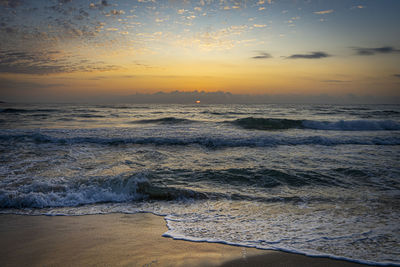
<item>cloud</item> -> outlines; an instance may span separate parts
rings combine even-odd
[[[104,0],[100,1],[101,2],[94,4],[96,3],[90,3],[89,6],[91,8],[98,8],[102,9],[100,8],[111,6],[106,0]]]
[[[11,8],[15,8],[21,5],[21,1],[19,0],[0,0],[0,6],[3,6]]]
[[[321,82],[330,83],[344,83],[349,82],[351,81],[341,80],[324,80]]]
[[[369,48],[361,48],[357,47],[353,48],[357,53],[357,55],[367,56],[371,55],[380,54],[384,54],[399,53],[400,51],[400,50],[390,46],[383,46],[385,47]]]
[[[61,83],[48,83],[44,84],[39,81],[20,81],[22,80],[4,78],[0,77],[0,83],[2,87],[2,89],[15,91],[16,90],[34,90],[46,88],[52,88],[61,86],[65,86],[67,84]]]
[[[308,104],[313,103],[341,104],[346,103],[346,104],[389,103],[398,103],[399,99],[398,97],[373,96],[362,96],[351,94],[334,96],[325,94],[314,95],[306,94],[279,94],[275,95],[267,94],[252,95],[246,94],[233,94],[229,92],[218,91],[216,92],[192,91],[174,91],[172,92],[138,93],[132,95],[116,96],[109,95],[104,99],[93,97],[89,100],[80,98],[80,101],[91,102],[95,101],[104,102],[105,99],[107,102],[126,103],[173,103],[194,104],[196,100],[200,100],[201,103],[210,104],[218,103],[219,104],[228,104],[237,103],[244,104],[287,103],[304,103]]]
[[[113,16],[121,15],[125,14],[125,11],[121,10],[120,10],[112,9],[114,10],[110,10],[109,13],[106,14],[106,16],[115,15]]]
[[[367,7],[362,5],[359,5],[351,7],[351,9],[363,9]]]
[[[261,50],[257,56],[253,56],[252,59],[265,59],[272,58],[272,56],[268,53],[262,51]]]
[[[268,26],[265,24],[254,24],[253,26],[257,28],[262,28]]]
[[[332,9],[328,10],[326,10],[313,12],[314,14],[321,15],[333,13],[335,11]]]
[[[240,43],[240,41],[236,40],[237,36],[245,33],[248,28],[248,25],[232,25],[232,26],[225,28],[220,29],[216,31],[205,31],[196,33],[191,39],[190,37],[178,38],[175,45],[187,47],[191,47],[196,46],[202,50],[208,51],[215,50],[225,50],[232,49],[235,45]]]
[[[2,31],[8,34],[15,34],[19,32],[19,29],[15,27],[6,27],[4,28],[0,28],[0,31]]]
[[[84,59],[80,59],[56,50],[48,50],[39,52],[35,52],[11,50],[0,50],[0,73],[32,74],[42,75],[58,73],[84,72],[97,71],[105,71],[118,69],[118,67],[113,65],[107,65],[102,62],[94,62]]]
[[[294,54],[286,58],[291,59],[319,59],[324,58],[332,56],[324,52],[312,52],[309,54]]]

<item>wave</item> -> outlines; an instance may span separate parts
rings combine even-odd
[[[319,121],[305,120],[301,123],[303,127],[308,129],[323,130],[328,130],[351,131],[383,131],[387,130],[396,131],[400,130],[400,123],[395,121],[389,120],[358,120],[344,121],[342,120],[333,122],[323,121]]]
[[[84,180],[80,180],[75,182],[53,181],[35,181],[29,184],[19,185],[16,187],[7,184],[6,188],[0,189],[0,208],[34,208],[55,207],[76,206],[88,204],[107,202],[124,202],[139,199],[143,196],[137,190],[140,184],[147,180],[140,176],[126,178],[125,179],[117,178],[112,179],[96,178]]]
[[[104,118],[107,116],[92,114],[74,114],[70,116],[73,117],[88,118]]]
[[[4,134],[0,134],[0,140],[7,142],[13,141],[22,142],[47,143],[64,144],[86,144],[113,145],[128,144],[151,145],[181,146],[198,145],[213,148],[236,147],[266,147],[284,145],[289,145],[293,146],[300,145],[321,145],[325,146],[346,145],[400,145],[400,136],[329,136],[289,136],[281,136],[277,135],[271,136],[232,136],[185,136],[163,137],[159,136],[155,137],[111,137],[81,136],[69,137],[67,132],[64,137],[59,137],[37,132],[29,133]]]
[[[260,118],[248,117],[246,118],[241,118],[233,121],[232,123],[240,126],[243,128],[247,129],[268,130],[278,130],[296,128],[301,128],[302,124],[303,121],[301,120],[279,119],[275,118]]]
[[[238,191],[225,193],[219,192],[202,191],[168,185],[160,185],[151,183],[148,178],[158,174],[156,173],[142,172],[131,175],[124,174],[111,177],[94,177],[68,180],[62,179],[43,180],[41,181],[28,179],[9,181],[0,189],[0,208],[14,209],[29,208],[68,207],[102,203],[116,203],[138,201],[170,201],[215,200],[219,199],[232,200],[243,200],[270,203],[287,202],[300,203],[305,200],[300,196],[257,196]],[[264,177],[238,177],[238,173],[248,174],[249,170],[231,169],[217,173],[213,171],[206,175],[210,171],[193,172],[194,177],[211,181],[217,186],[236,185],[239,189],[243,186],[273,188],[277,186],[283,186],[300,187],[315,183],[322,183],[329,187],[332,183],[326,179],[314,177],[310,178],[303,175],[293,176],[272,170],[262,170],[254,172]],[[331,202],[334,200],[315,196],[309,196],[306,201]],[[253,183],[258,180],[257,184]]]
[[[244,113],[245,112],[236,112],[228,111],[224,112],[212,111],[206,110],[201,112],[199,112],[203,114],[218,115],[222,115],[220,116],[227,115],[238,115],[249,114],[248,112]]]
[[[143,124],[182,124],[195,122],[195,121],[187,119],[171,117],[165,117],[163,118],[153,119],[139,120],[133,121],[130,123]]]
[[[13,209],[30,208],[65,207],[73,207],[92,204],[103,203],[116,203],[149,200],[160,200],[164,201],[177,200],[182,200],[228,198],[221,194],[210,192],[201,192],[189,189],[173,187],[174,186],[159,186],[151,184],[146,177],[146,173],[140,173],[128,176],[104,177],[94,177],[85,179],[68,181],[61,180],[41,181],[34,181],[30,183],[22,184],[17,181],[14,183],[9,183],[0,190],[0,208],[15,208]]]
[[[5,108],[7,109],[0,109],[0,113],[21,113],[30,112],[29,110],[21,109],[9,108]]]
[[[277,118],[261,118],[247,117],[228,122],[246,129],[265,130],[276,130],[299,129],[327,130],[348,131],[383,131],[387,130],[396,131],[400,130],[400,123],[392,120],[354,120],[326,121],[304,120],[281,119]]]
[[[378,111],[373,111],[369,113],[372,115],[378,116],[383,115],[399,115],[400,113],[400,111],[392,110],[380,110],[382,111],[376,110]]]
[[[4,109],[0,109],[0,113],[27,113],[44,112],[59,112],[59,110],[55,109],[24,109],[10,108],[6,108]]]

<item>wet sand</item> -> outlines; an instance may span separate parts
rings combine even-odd
[[[162,237],[162,235],[167,229],[164,218],[146,213],[140,214],[118,214],[75,216],[40,216],[0,215],[0,266],[316,266],[340,267],[363,266],[359,264],[323,258],[315,258],[294,254],[202,242],[191,242]]]

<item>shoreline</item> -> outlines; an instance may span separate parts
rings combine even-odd
[[[0,260],[1,266],[142,266],[288,266],[318,266],[339,267],[372,266],[348,261],[322,257],[312,257],[294,253],[258,249],[218,243],[180,240],[161,236],[168,230],[166,222],[163,217],[148,213],[125,214],[121,213],[75,216],[51,216],[41,215],[37,216],[4,214],[0,214]]]

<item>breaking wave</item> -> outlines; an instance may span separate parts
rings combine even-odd
[[[260,118],[249,117],[245,118],[242,118],[229,122],[246,129],[266,130],[270,130],[301,129],[327,130],[346,131],[382,131],[387,130],[396,131],[400,130],[400,123],[392,120],[352,120],[346,121],[342,120],[338,121],[326,121],[304,120],[281,119],[277,118]]]
[[[218,190],[212,192],[181,187],[184,184],[190,184],[194,181],[203,181],[212,184],[216,187],[224,187],[228,184],[237,188],[275,188],[280,186],[299,187],[316,185],[340,187],[347,186],[344,179],[313,173],[309,174],[301,173],[291,174],[277,170],[269,169],[227,169],[225,170],[207,170],[192,173],[190,177],[182,178],[186,170],[175,170],[173,176],[181,184],[178,188],[174,185],[164,185],[156,181],[152,183],[150,179],[164,174],[148,171],[131,174],[124,174],[113,176],[100,176],[86,177],[68,180],[58,178],[47,180],[32,180],[28,177],[21,179],[11,180],[1,185],[0,194],[0,208],[36,208],[59,207],[72,207],[91,204],[106,203],[116,203],[149,200],[155,201],[186,200],[215,200],[219,199],[232,200],[244,200],[268,203],[285,202],[302,202],[303,198],[296,196],[264,196],[249,194],[246,190],[225,192]],[[313,198],[308,198],[308,201],[331,202],[332,199]]]

